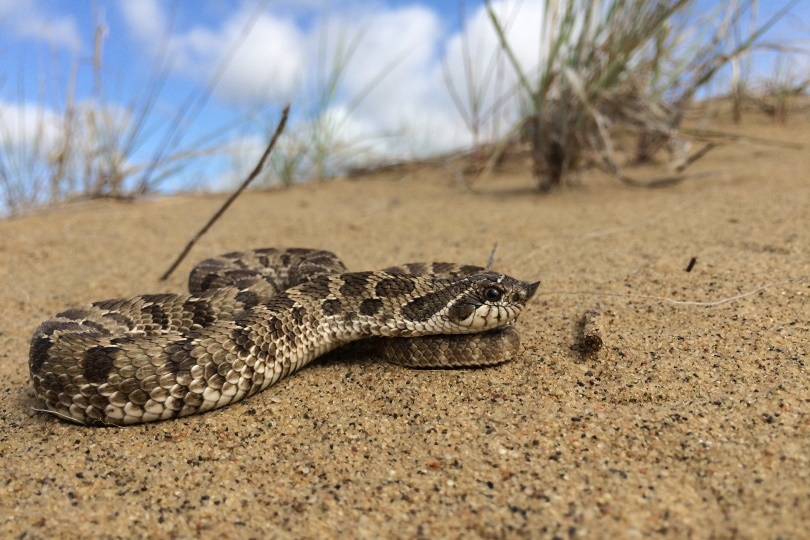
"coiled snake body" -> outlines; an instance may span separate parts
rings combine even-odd
[[[160,294],[102,301],[65,311],[42,323],[33,334],[29,356],[29,369],[34,388],[48,412],[79,423],[93,425],[128,425],[179,417],[221,407],[254,394],[297,371],[313,359],[345,343],[376,336],[389,361],[415,367],[477,366],[502,362],[516,353],[519,342],[513,323],[538,286],[477,267],[443,263],[414,263],[374,272],[348,272],[336,255],[322,250],[270,248],[230,254],[198,263],[189,277],[190,294]]]

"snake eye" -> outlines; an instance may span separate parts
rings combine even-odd
[[[500,300],[502,297],[502,293],[500,289],[493,287],[489,287],[484,292],[484,296],[487,301],[495,302]]]

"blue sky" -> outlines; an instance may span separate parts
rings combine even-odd
[[[172,125],[183,102],[211,84],[212,75],[236,43],[240,43],[202,110],[176,128],[186,145],[209,134],[233,127],[221,144],[228,147],[228,154],[199,160],[199,167],[168,185],[202,181],[212,187],[224,186],[254,162],[285,101],[293,103],[292,146],[313,138],[306,121],[324,112],[341,133],[340,146],[359,161],[366,157],[422,155],[470,145],[472,134],[448,93],[447,76],[464,90],[462,39],[469,37],[482,70],[498,44],[479,1],[468,0],[461,14],[458,1],[407,1],[399,0],[351,2],[315,0],[225,1],[98,0],[94,1],[0,0],[0,110],[5,139],[32,137],[37,116],[63,111],[72,74],[76,68],[76,102],[102,98],[108,107],[122,111],[145,96],[157,57],[167,61],[164,82],[144,133],[150,134],[135,155],[144,159],[166,140],[166,125]],[[492,4],[511,18],[510,39],[525,66],[537,62],[540,47],[536,33],[542,15],[540,0],[506,0]],[[801,0],[767,37],[805,46],[810,18],[810,0]],[[335,52],[357,41],[357,48],[349,55],[334,97],[322,104],[323,78],[335,64]],[[480,135],[485,138],[501,133],[516,121],[517,109],[507,107],[487,120]],[[98,93],[93,68],[94,36],[97,28],[103,28],[101,66],[103,95]],[[511,82],[507,73],[500,87],[493,82],[483,100],[489,107]],[[785,2],[761,0],[759,17],[762,22]],[[756,72],[768,75],[773,72],[772,59],[764,56],[753,65]],[[804,79],[810,72],[807,62],[791,66]],[[697,6],[708,11],[717,7],[718,1],[701,0]]]

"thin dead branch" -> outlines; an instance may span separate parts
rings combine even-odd
[[[278,139],[285,127],[289,114],[290,104],[287,104],[283,110],[282,115],[275,132],[269,144],[253,170],[236,190],[223,204],[200,230],[192,237],[183,250],[165,273],[159,279],[164,282],[169,277],[190,251],[196,243],[224,213],[236,199],[262,171]]]

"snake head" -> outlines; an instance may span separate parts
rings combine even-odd
[[[528,283],[502,274],[489,273],[471,276],[464,279],[470,284],[448,308],[448,320],[469,332],[478,332],[506,325],[516,320],[528,300],[532,298],[541,282]]]

